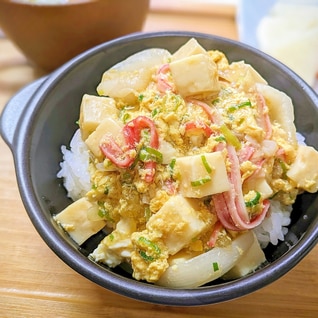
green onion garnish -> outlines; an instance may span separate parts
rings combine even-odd
[[[212,266],[213,264],[213,268],[214,272],[218,271],[219,270],[219,266],[217,262],[213,262]]]
[[[212,171],[212,169],[209,164],[207,160],[205,155],[202,155],[201,158],[203,165],[208,173],[211,173]]]
[[[115,221],[111,218],[110,213],[105,207],[103,202],[101,201],[99,201],[97,202],[98,206],[98,216],[103,219],[107,219],[108,221],[112,222]]]
[[[287,166],[285,162],[281,160],[279,160],[279,163],[282,170],[282,176],[285,180],[286,178],[286,174],[288,170]]]
[[[175,166],[176,162],[176,158],[173,158],[170,163],[169,166],[171,170],[173,170]]]
[[[247,100],[249,101],[243,102],[234,106],[230,106],[228,109],[229,112],[233,112],[241,108],[246,107],[251,107],[252,105],[250,101],[251,100]]]
[[[212,101],[212,105],[215,105],[220,102],[220,99],[218,98]]]
[[[218,142],[226,142],[226,140],[224,136],[222,135],[219,136],[214,139],[214,140]]]
[[[256,190],[256,194],[254,198],[249,201],[245,202],[245,206],[248,207],[253,207],[257,205],[257,203],[258,205],[261,197],[261,194],[257,191]]]
[[[154,111],[151,112],[151,117],[155,117],[159,112],[160,111],[156,108],[152,110]]]
[[[157,162],[158,163],[162,163],[163,157],[162,153],[156,149],[148,146],[141,149],[139,155],[139,159],[144,162],[153,161]]]
[[[173,178],[175,163],[176,165],[176,158],[173,158],[169,164],[168,166],[171,178],[172,176]]]
[[[191,181],[191,186],[195,187],[203,185],[211,181],[212,180],[210,176],[209,176],[193,181]]]
[[[151,211],[149,207],[148,206],[145,208],[144,215],[146,219],[146,220],[150,220],[149,219],[151,215]]]
[[[138,243],[139,241],[142,245],[150,247],[154,252],[155,254],[160,255],[161,251],[158,245],[154,243],[150,240],[142,236],[140,238],[139,236]]]
[[[145,261],[150,262],[154,261],[154,257],[148,255],[145,251],[141,250],[139,252],[140,255]]]
[[[220,130],[224,136],[227,142],[236,148],[237,150],[241,148],[241,144],[239,140],[229,128],[224,124],[220,126]]]

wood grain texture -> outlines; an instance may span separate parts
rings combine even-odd
[[[46,245],[33,227],[21,202],[15,176],[13,159],[9,149],[2,139],[0,139],[0,293],[0,317],[16,318],[41,317],[131,317],[146,318],[169,317],[173,318],[184,317],[318,317],[318,246],[291,271],[276,282],[252,294],[230,302],[202,307],[169,307],[150,304],[126,298],[106,290],[76,273],[60,260]],[[149,13],[144,30],[149,31],[171,29],[170,26],[180,30],[200,31],[229,37],[233,39],[237,38],[234,16],[204,15],[201,19],[199,14],[158,11]],[[30,66],[21,53],[9,40],[2,38],[0,42],[0,112],[8,100],[21,88],[44,74]]]

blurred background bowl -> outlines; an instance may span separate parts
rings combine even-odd
[[[50,72],[78,54],[96,45],[114,38],[141,30],[147,14],[150,0],[31,0],[0,0],[0,27],[7,37],[9,37],[31,62],[46,72]]]

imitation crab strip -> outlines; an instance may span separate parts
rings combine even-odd
[[[131,150],[135,149],[141,139],[141,133],[143,129],[150,129],[150,147],[154,149],[158,149],[159,145],[159,139],[157,131],[155,125],[153,121],[147,117],[143,116],[139,116],[134,119],[126,124],[123,128],[123,134],[125,141],[125,146],[122,148],[116,143],[113,137],[108,135],[104,136],[103,140],[100,147],[104,155],[113,163],[117,166],[121,168],[127,168],[131,166],[135,161],[135,157],[131,155]],[[146,182],[152,182],[155,173],[156,163],[155,161],[146,161],[144,164],[146,172],[145,179]]]
[[[270,139],[270,138],[272,135],[272,126],[268,112],[268,108],[266,104],[266,102],[263,96],[263,95],[258,93],[257,96],[257,100],[258,112],[260,115],[260,126],[264,129],[265,133],[265,139]]]
[[[206,103],[196,99],[192,98],[188,98],[187,97],[186,102],[190,103],[194,105],[196,105],[202,108],[208,117],[210,121],[214,123],[219,121],[219,118],[216,118],[210,106]]]
[[[202,122],[187,122],[185,125],[185,131],[188,132],[203,131],[206,136],[209,137],[211,136],[213,132],[212,130],[209,126]]]
[[[157,87],[160,93],[165,93],[168,91],[174,91],[174,89],[173,85],[168,82],[167,73],[168,73],[170,69],[169,64],[164,64],[158,69],[157,74]]]
[[[251,220],[246,208],[243,196],[239,162],[236,152],[233,146],[229,145],[227,147],[229,161],[231,164],[231,170],[229,173],[229,178],[231,185],[231,189],[225,192],[213,195],[212,198],[218,218],[224,227],[230,230],[246,230],[254,228],[262,222],[270,206],[269,200],[262,201],[263,207],[261,212]]]
[[[207,241],[207,245],[211,248],[215,247],[216,242],[219,234],[223,227],[222,223],[219,221],[217,221],[214,226],[212,233],[208,242]]]

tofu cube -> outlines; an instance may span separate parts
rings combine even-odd
[[[262,198],[265,199],[265,198],[269,198],[273,195],[273,191],[266,180],[265,177],[261,176],[262,177],[257,177],[249,178],[244,182],[243,187],[244,192],[247,193],[252,190],[256,191],[260,193]]]
[[[318,152],[312,147],[303,145],[299,145],[295,161],[291,165],[289,170],[286,175],[295,182],[299,188],[300,188],[311,193],[317,192],[318,188],[318,170],[317,166],[318,158]]]
[[[186,197],[199,198],[217,193],[221,193],[230,189],[230,185],[227,174],[225,159],[221,152],[214,152],[212,153],[207,153],[191,156],[177,158],[175,166],[176,169],[180,175],[180,188],[179,190],[182,195]],[[210,174],[207,170],[202,157],[205,157],[206,162],[211,169]],[[195,183],[200,183],[200,180],[206,180],[210,177],[210,181],[203,183],[202,185],[198,184],[192,185]]]
[[[170,63],[170,68],[173,80],[176,86],[177,90],[181,95],[185,97],[189,96],[214,93],[219,91],[220,87],[219,86],[218,77],[217,66],[213,60],[206,54],[198,54],[176,60]]]
[[[198,43],[196,39],[192,38],[191,39],[178,49],[171,57],[171,61],[175,61],[189,56],[199,54],[204,54],[208,52]]]
[[[117,118],[118,113],[118,109],[116,108],[116,104],[114,99],[108,97],[104,97],[96,96],[85,94],[82,99],[80,111],[79,125],[81,130],[81,134],[84,141],[89,136],[105,118],[110,117],[116,116]]]
[[[90,134],[88,138],[84,141],[89,149],[92,153],[97,159],[101,160],[103,159],[103,155],[100,149],[100,145],[103,138],[106,134],[110,136],[113,136],[114,140],[115,141],[119,144],[124,144],[124,138],[122,132],[122,125],[117,121],[111,118],[105,118],[98,126],[94,132]]]
[[[201,217],[200,209],[196,202],[192,199],[187,199],[180,195],[177,195],[170,198],[157,213],[152,216],[147,223],[147,230],[151,232],[161,233],[161,238],[168,249],[168,253],[171,255],[175,254],[191,242],[191,240],[204,231],[208,225]]]
[[[98,209],[99,208],[84,197],[73,203],[67,207],[61,212],[54,217],[54,218],[64,229],[76,243],[80,245],[86,241],[90,237],[95,234],[99,231],[106,225],[106,221],[102,219],[100,220],[93,221],[89,219],[87,214],[90,209],[94,208]]]

